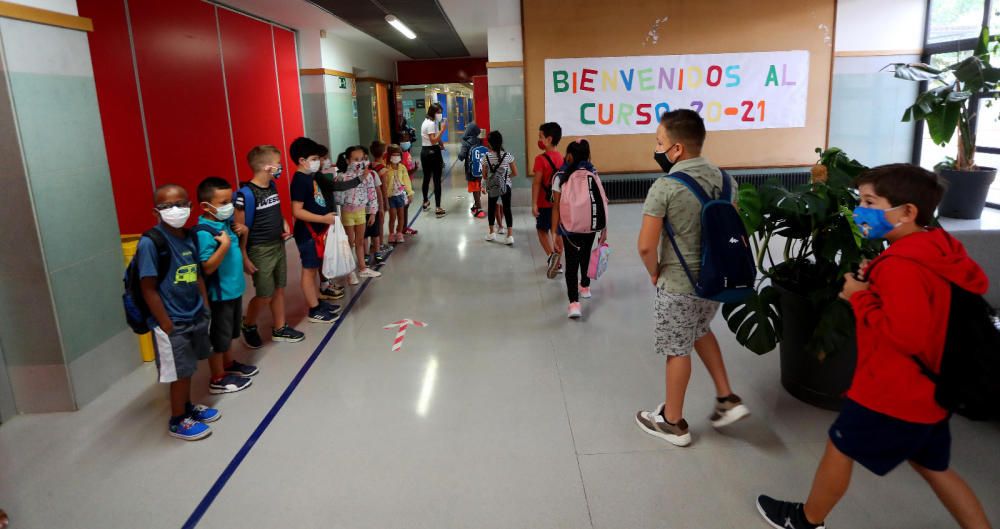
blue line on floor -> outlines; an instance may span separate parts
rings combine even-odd
[[[343,310],[340,317],[332,326],[307,360],[250,436],[223,471],[183,525],[182,529],[191,529],[195,528],[224,487],[290,397],[334,335],[357,301],[367,288],[373,278],[369,278],[361,286]],[[417,212],[407,226],[412,226],[420,216],[422,209],[418,207]]]

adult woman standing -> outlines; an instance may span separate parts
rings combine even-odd
[[[439,219],[447,213],[441,208],[442,186],[442,173],[444,165],[440,144],[442,135],[447,129],[447,122],[439,123],[439,117],[443,109],[438,102],[429,106],[424,122],[421,127],[422,147],[420,156],[423,169],[423,180],[422,189],[424,198],[423,207],[425,211],[429,209],[430,205],[428,198],[429,187],[432,179],[434,184],[434,196],[436,207],[436,215]]]

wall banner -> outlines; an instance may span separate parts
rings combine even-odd
[[[670,110],[689,108],[701,113],[709,131],[805,127],[809,72],[809,51],[781,51],[716,54],[584,58],[545,59],[545,120],[558,122],[567,136],[655,133],[660,115]]]

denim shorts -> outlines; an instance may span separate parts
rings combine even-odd
[[[406,195],[400,195],[394,196],[389,198],[389,208],[394,209],[403,209],[406,205]]]
[[[300,255],[303,269],[317,269],[322,267],[322,260],[319,256],[317,250],[315,240],[311,237],[301,242],[296,241],[296,242]]]

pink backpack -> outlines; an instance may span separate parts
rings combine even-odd
[[[559,204],[560,224],[564,231],[571,233],[585,234],[602,231],[606,226],[607,207],[608,201],[602,183],[596,174],[582,168],[575,170],[561,186]]]

